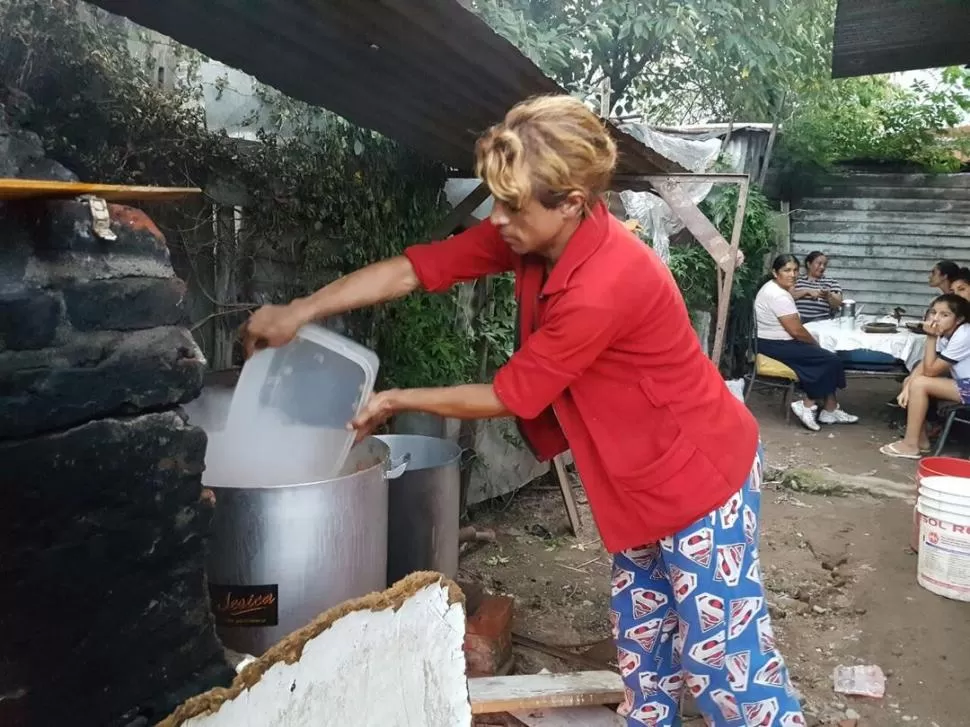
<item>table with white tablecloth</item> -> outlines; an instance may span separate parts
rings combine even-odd
[[[807,323],[805,327],[818,341],[822,348],[832,351],[847,351],[866,350],[887,354],[902,361],[908,370],[912,370],[922,359],[926,341],[926,335],[911,332],[900,323],[896,333],[869,333],[862,330],[863,325],[877,321],[897,323],[894,319],[887,319],[870,316],[859,316],[852,327],[846,325],[847,321],[838,318]]]

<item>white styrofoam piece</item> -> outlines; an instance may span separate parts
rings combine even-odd
[[[380,725],[384,727],[467,727],[471,720],[463,647],[466,619],[461,603],[449,604],[447,587],[434,583],[413,593],[398,610],[354,611],[334,622],[331,627],[306,643],[299,661],[292,664],[278,663],[265,672],[258,682],[212,714],[191,718],[183,727],[320,727],[324,725]]]

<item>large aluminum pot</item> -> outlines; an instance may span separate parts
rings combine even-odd
[[[446,439],[417,435],[387,435],[378,437],[390,447],[391,457],[406,464],[405,473],[389,486],[387,578],[389,586],[414,571],[432,570],[453,578],[457,576],[459,556],[460,474],[461,448],[455,443]]]
[[[215,497],[213,522],[207,562],[210,596],[218,632],[225,645],[237,652],[260,655],[289,633],[305,625],[322,612],[346,600],[384,589],[386,583],[388,478],[400,475],[405,465],[391,469],[389,447],[374,437],[356,444],[339,476],[323,481],[268,487],[235,487],[207,482]],[[221,432],[212,432],[209,440],[222,436]]]

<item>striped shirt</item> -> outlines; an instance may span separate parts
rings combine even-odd
[[[826,299],[804,298],[797,298],[795,303],[803,323],[831,318],[834,312]],[[833,279],[826,277],[816,279],[805,276],[800,276],[795,285],[794,290],[822,290],[832,293],[841,294],[842,290],[840,285]]]

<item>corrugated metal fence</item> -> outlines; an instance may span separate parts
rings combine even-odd
[[[970,174],[939,175],[849,173],[826,179],[813,187],[810,193],[792,205],[792,251],[801,258],[813,250],[820,250],[829,256],[828,275],[841,283],[847,296],[865,305],[869,313],[886,313],[896,306],[905,307],[910,314],[920,314],[936,293],[927,283],[929,271],[938,260],[949,259],[964,265],[970,264]]]

